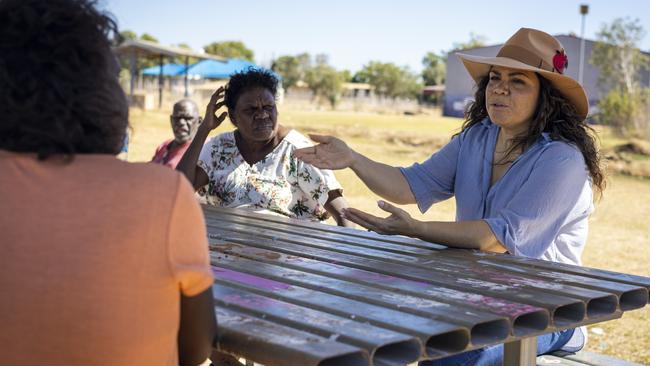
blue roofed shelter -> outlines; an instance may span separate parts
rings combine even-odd
[[[204,60],[191,65],[186,66],[182,64],[169,63],[162,66],[162,72],[160,66],[150,67],[142,70],[142,75],[152,77],[163,76],[167,78],[174,78],[183,76],[187,79],[195,80],[203,80],[194,85],[194,91],[199,93],[201,98],[206,97],[205,92],[209,91],[210,96],[214,92],[215,84],[210,82],[206,83],[209,80],[217,81],[218,80],[226,81],[234,74],[239,72],[246,71],[250,68],[261,69],[261,67],[249,61],[240,59],[229,59],[224,61],[208,60]],[[278,74],[273,73],[276,78],[281,81],[282,79]]]
[[[257,65],[248,61],[239,59],[230,59],[224,62],[212,60],[203,60],[187,67],[187,73],[191,78],[222,79],[228,79],[233,74],[247,69],[251,67],[256,68]],[[182,64],[177,64],[172,63],[163,65],[162,70],[162,75],[169,77],[179,76],[184,74],[186,70],[186,66]],[[144,69],[142,73],[147,76],[157,76],[161,73],[160,66],[155,66]]]
[[[162,70],[162,75],[167,77],[171,77],[183,75],[188,67],[182,64],[177,64],[171,63],[163,65]],[[157,76],[161,74],[160,67],[159,65],[157,66],[150,67],[142,70],[142,74],[148,76]]]
[[[255,68],[259,67],[257,65],[248,61],[239,59],[228,59],[225,63],[212,60],[207,60],[201,61],[189,67],[187,74],[199,76],[203,78],[218,79],[225,79],[230,78],[231,75],[237,72],[243,71],[251,67]]]

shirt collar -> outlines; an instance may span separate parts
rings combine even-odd
[[[481,122],[482,125],[486,127],[495,126],[489,118],[490,117],[485,117]]]
[[[542,132],[542,135],[539,141],[544,147],[552,142],[552,140],[549,133],[547,132]]]

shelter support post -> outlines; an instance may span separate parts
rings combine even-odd
[[[162,109],[163,93],[164,80],[163,77],[163,68],[164,56],[160,53],[159,60],[159,64],[160,68],[159,75],[159,109]]]
[[[189,56],[186,56],[185,59],[185,66],[184,85],[184,97],[187,98],[189,97],[188,82],[188,76],[189,60]]]
[[[131,102],[133,99],[135,86],[137,69],[136,68],[137,57],[136,52],[137,51],[133,50],[130,55],[130,96]]]

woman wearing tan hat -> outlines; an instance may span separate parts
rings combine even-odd
[[[413,219],[403,210],[381,200],[378,206],[392,215],[386,218],[377,217],[355,209],[347,209],[344,213],[347,219],[378,233],[406,235],[454,247],[499,252],[579,265],[581,254],[587,239],[588,217],[592,210],[592,186],[600,192],[605,185],[594,136],[585,121],[589,107],[584,89],[574,80],[563,74],[568,62],[564,49],[555,38],[541,31],[523,28],[510,38],[495,57],[459,56],[477,85],[475,101],[470,107],[461,132],[439,151],[422,163],[403,168],[395,167],[376,162],[352,150],[342,140],[329,136],[311,136],[320,145],[295,151],[297,157],[320,168],[331,169],[351,168],[373,192],[389,201],[401,204],[417,203],[423,213],[433,204],[452,197],[456,198],[457,213],[455,222],[424,222]],[[582,332],[568,330],[538,338],[538,352],[543,353],[565,347],[570,338],[574,350],[583,346]],[[500,364],[502,347],[493,347],[466,353],[444,360],[444,365],[463,364]]]

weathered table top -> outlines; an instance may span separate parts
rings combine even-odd
[[[218,349],[267,365],[403,365],[419,359],[438,358],[463,351],[500,343],[513,344],[537,335],[617,318],[625,311],[641,308],[647,304],[650,278],[513,256],[452,249],[410,238],[380,235],[370,232],[204,205],[213,269],[216,277],[214,289],[219,327]]]

